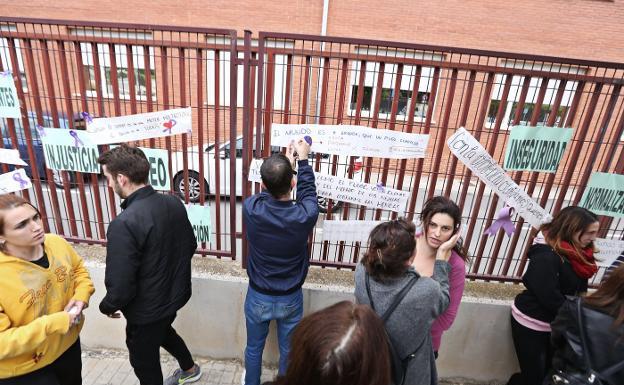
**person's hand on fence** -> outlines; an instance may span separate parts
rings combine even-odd
[[[459,232],[454,235],[448,240],[440,245],[437,250],[436,255],[436,260],[448,261],[450,257],[452,249],[456,244],[460,236]]]

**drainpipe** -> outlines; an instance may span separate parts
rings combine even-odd
[[[320,111],[321,93],[319,92],[322,85],[323,73],[324,59],[321,59],[320,63],[317,92],[316,109],[316,123],[318,124],[320,120]],[[321,36],[326,36],[327,32],[328,13],[329,5],[329,0],[323,0],[323,9],[321,31]],[[324,51],[325,46],[325,42],[321,42],[321,51]]]

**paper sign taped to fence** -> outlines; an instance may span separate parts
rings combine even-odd
[[[203,243],[211,243],[211,220],[210,206],[206,205],[205,206],[193,204],[185,205],[188,217],[194,232],[198,244]]]
[[[454,155],[461,161],[479,178],[499,196],[504,201],[510,206],[516,209],[517,213],[535,228],[539,228],[541,224],[549,222],[553,217],[540,206],[521,188],[513,181],[475,138],[462,127],[447,140],[447,144]]]
[[[20,105],[18,96],[13,77],[11,71],[0,72],[0,117],[9,118],[20,118],[21,116]]]
[[[615,217],[624,218],[624,175],[604,173],[600,172],[593,172],[582,197],[579,205],[597,214]]]
[[[594,240],[594,244],[599,251],[596,255],[597,261],[598,266],[610,267],[624,252],[624,241],[609,239],[605,239],[599,238]]]
[[[353,242],[359,242],[364,245],[367,244],[369,235],[372,229],[383,222],[381,221],[371,221],[349,220],[325,220],[323,224],[323,241],[338,242],[343,241],[348,243]]]
[[[146,113],[109,118],[95,118],[87,122],[87,131],[94,134],[94,144],[106,144],[119,143],[137,140],[170,136],[178,134],[192,134],[192,116],[191,107]]]
[[[15,149],[0,149],[0,163],[18,165],[25,166],[28,164],[20,158],[19,150]]]
[[[271,145],[286,147],[293,140],[298,140],[308,135],[312,141],[311,150],[315,152],[337,155],[362,156],[398,159],[425,158],[429,135],[407,133],[382,129],[375,129],[363,126],[347,125],[292,124],[272,124],[271,131]]]
[[[252,182],[261,183],[262,181],[261,179],[260,168],[264,160],[260,159],[252,159],[249,169],[248,181]]]
[[[0,175],[0,194],[4,194],[23,190],[32,187],[31,181],[26,174],[25,170],[22,168]]]
[[[347,202],[362,205],[370,208],[388,210],[396,212],[404,212],[409,196],[409,191],[398,190],[382,186],[360,182],[350,179],[319,173],[315,173],[315,178],[318,195],[338,201]]]
[[[542,126],[533,127],[525,126],[513,126],[511,130],[509,141],[507,145],[504,163],[504,169],[509,170],[519,170],[534,171],[554,173],[556,172],[567,145],[573,135],[573,128],[548,127]]]
[[[99,154],[98,147],[91,140],[92,136],[86,132],[78,130],[54,129],[47,128],[45,129],[40,129],[40,133],[46,165],[48,169],[74,171],[86,173],[100,173],[100,166],[97,161]]]

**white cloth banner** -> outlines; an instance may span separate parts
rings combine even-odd
[[[489,187],[505,202],[516,210],[516,212],[535,228],[539,228],[541,224],[549,222],[552,218],[550,214],[546,211],[509,177],[501,167],[490,155],[476,139],[462,127],[447,140],[447,144],[453,154],[462,162],[480,179]]]
[[[26,166],[27,164],[20,157],[19,151],[16,149],[0,149],[0,163],[10,164],[17,165]]]
[[[0,72],[0,117],[11,118],[21,118],[20,104],[14,80],[11,71],[7,71],[5,72]]]
[[[95,144],[106,144],[119,143],[138,140],[170,136],[178,134],[192,134],[192,112],[190,107],[146,113],[109,118],[95,118],[87,122],[87,131],[93,135],[91,141]]]
[[[10,172],[0,175],[0,194],[10,193],[23,190],[32,187],[30,179],[28,178],[24,169],[21,168]]]
[[[324,241],[337,242],[343,241],[348,243],[353,242],[359,242],[363,245],[367,244],[369,235],[372,229],[384,221],[370,221],[348,220],[325,220],[323,224],[323,229],[322,238]]]
[[[376,157],[398,159],[425,158],[429,135],[407,133],[382,129],[375,129],[363,126],[347,125],[292,124],[271,124],[271,145],[286,147],[292,141],[308,135],[312,140],[311,150],[315,152],[338,155]]]
[[[593,242],[599,251],[596,255],[597,263],[600,266],[608,267],[612,265],[617,258],[624,253],[624,241],[598,238]]]
[[[404,211],[411,192],[389,188],[379,185],[370,184],[349,179],[315,172],[315,181],[318,195],[338,201],[347,202],[362,205],[368,207],[400,212]],[[260,168],[263,161],[260,159],[255,159],[251,161],[248,179],[251,182],[261,183]]]

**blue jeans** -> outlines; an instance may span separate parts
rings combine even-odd
[[[247,333],[247,342],[245,352],[245,385],[259,385],[261,373],[263,351],[271,320],[276,320],[280,354],[278,375],[284,375],[287,367],[291,333],[303,316],[303,295],[301,289],[291,294],[283,296],[273,296],[262,294],[254,290],[249,285],[246,297],[244,309],[245,313]]]

